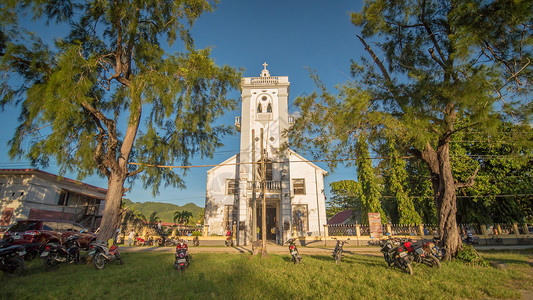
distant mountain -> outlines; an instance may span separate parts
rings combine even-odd
[[[203,208],[198,206],[193,203],[188,203],[182,206],[177,205],[168,203],[152,202],[133,202],[128,199],[123,199],[124,205],[129,208],[133,208],[135,211],[139,211],[148,219],[153,212],[156,211],[158,216],[162,222],[173,222],[174,214],[177,211],[190,211],[193,215],[192,220],[197,221],[203,212]]]

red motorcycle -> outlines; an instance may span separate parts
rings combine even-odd
[[[110,262],[117,261],[119,265],[123,263],[121,257],[116,241],[116,237],[109,239],[107,243],[100,242],[96,243],[91,243],[90,246],[91,250],[89,253],[89,257],[93,257],[93,262],[96,269],[100,270],[104,268],[106,262]]]
[[[439,260],[431,252],[430,247],[430,243],[423,244],[410,241],[403,243],[401,247],[407,251],[411,261],[424,264],[430,267],[440,268],[441,265]]]
[[[189,256],[188,247],[187,243],[184,242],[183,239],[180,239],[176,247],[175,257],[175,261],[174,265],[175,269],[180,271],[182,272],[186,270],[190,263]]]
[[[287,240],[285,244],[289,244],[289,251],[291,255],[291,260],[294,264],[298,264],[300,263],[302,258],[299,254],[298,250],[296,246],[295,240],[296,239],[292,238],[288,240]]]

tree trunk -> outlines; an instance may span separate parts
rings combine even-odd
[[[122,176],[112,173],[108,180],[108,189],[107,194],[105,200],[105,209],[100,227],[100,231],[98,235],[98,241],[106,241],[111,238],[115,236],[116,231],[119,227],[121,222],[121,216],[120,212],[121,206],[121,202],[123,194],[123,187],[126,177],[126,175]]]
[[[456,192],[456,187],[451,168],[449,153],[449,139],[445,138],[440,140],[436,152],[428,143],[426,151],[421,152],[421,157],[427,164],[431,172],[435,201],[438,214],[439,230],[439,237],[444,247],[448,249],[445,259],[449,259],[457,253],[462,244],[457,226],[456,215],[457,211]]]
[[[456,256],[455,255],[461,246],[462,242],[458,230],[456,216],[457,212],[456,187],[451,168],[449,153],[449,143],[447,140],[443,145],[439,145],[437,152],[437,156],[440,173],[439,180],[439,188],[435,195],[439,224],[439,237],[443,244],[448,250],[446,259],[450,259],[450,255]]]

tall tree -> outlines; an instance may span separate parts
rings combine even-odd
[[[413,225],[417,224],[421,224],[422,220],[415,208],[413,201],[408,192],[406,184],[407,174],[405,161],[400,156],[393,139],[389,139],[387,144],[388,148],[389,159],[387,165],[388,167],[386,179],[386,185],[391,194],[394,198],[396,204],[398,215],[398,222],[401,224],[409,224]]]
[[[387,221],[387,217],[381,205],[381,196],[380,187],[377,180],[369,153],[368,146],[365,135],[359,135],[356,147],[356,159],[358,180],[361,186],[361,192],[362,214],[361,222],[368,225],[368,213],[380,213],[381,220],[384,225]]]
[[[77,172],[79,180],[94,173],[108,178],[108,190],[99,239],[106,240],[120,224],[119,210],[126,183],[132,184],[134,179],[140,177],[145,188],[150,187],[156,195],[161,184],[183,187],[182,174],[176,174],[169,168],[147,168],[146,165],[188,165],[192,155],[211,156],[215,148],[221,145],[220,136],[231,131],[229,127],[213,126],[213,121],[226,110],[236,106],[235,100],[226,98],[230,88],[238,88],[240,74],[231,67],[214,65],[209,49],[196,49],[189,31],[194,22],[204,13],[212,11],[216,1],[203,0],[89,1],[7,1],[0,3],[0,16],[11,16],[2,20],[3,32],[9,37],[0,64],[0,71],[6,80],[0,88],[2,106],[11,103],[21,105],[20,125],[10,143],[12,158],[26,156],[36,165],[46,165],[55,158],[62,174],[68,171]],[[49,45],[35,35],[24,35],[25,31],[16,24],[16,14],[26,14],[69,28],[68,36],[57,38],[54,45]],[[163,48],[172,46],[176,40],[182,41],[181,52],[168,53]]]
[[[300,145],[307,139],[312,145],[323,141],[337,139],[341,141],[333,146],[342,146],[346,136],[363,127],[371,130],[376,137],[394,132],[396,140],[427,165],[430,173],[439,224],[439,235],[452,256],[462,246],[456,219],[457,206],[456,189],[474,185],[477,169],[469,170],[470,174],[464,182],[455,181],[450,160],[450,142],[453,135],[468,128],[474,128],[481,132],[494,132],[500,120],[511,120],[516,123],[529,124],[533,105],[529,99],[532,87],[533,1],[429,0],[370,0],[365,2],[362,11],[351,15],[352,23],[361,29],[360,40],[371,60],[362,59],[362,64],[352,63],[352,70],[355,80],[341,85],[338,95],[332,95],[319,83],[320,94],[314,93],[297,101],[303,113],[293,129],[294,143],[302,132],[309,132],[314,136],[299,138]],[[457,118],[464,118],[470,122],[460,127],[456,125]],[[347,152],[348,147],[331,151],[323,145],[325,152]],[[318,134],[327,134],[321,139],[315,139]],[[367,40],[376,41],[371,45]],[[341,125],[341,117],[346,124]]]

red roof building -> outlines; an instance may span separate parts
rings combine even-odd
[[[333,217],[328,220],[327,224],[330,225],[336,225],[353,224],[354,222],[353,213],[352,209],[349,209],[344,211],[336,213]]]

